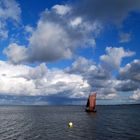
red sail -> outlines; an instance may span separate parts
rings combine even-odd
[[[92,93],[89,97],[89,110],[94,110],[96,105],[96,93]]]

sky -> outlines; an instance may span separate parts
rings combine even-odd
[[[108,0],[104,1],[100,0],[30,0],[0,0],[0,104],[25,104],[42,105],[65,104],[84,105],[90,93],[94,91],[97,92],[97,104],[131,104],[140,103],[140,38],[140,0]]]

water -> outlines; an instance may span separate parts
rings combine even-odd
[[[97,113],[88,113],[84,112],[84,106],[0,106],[0,140],[140,140],[140,105],[122,105],[120,106],[97,106]],[[73,122],[74,126],[73,128],[68,128],[67,124],[68,124],[69,120]]]

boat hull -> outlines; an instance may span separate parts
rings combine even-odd
[[[86,112],[92,112],[96,113],[98,111],[94,110],[85,109]]]

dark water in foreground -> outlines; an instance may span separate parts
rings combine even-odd
[[[84,106],[25,106],[0,106],[0,140],[14,140],[12,139],[21,140],[140,140],[140,105],[123,105],[119,106],[97,106],[97,110],[98,110],[96,114],[89,114],[84,112]],[[74,123],[74,128],[68,128],[67,125],[70,120]]]

